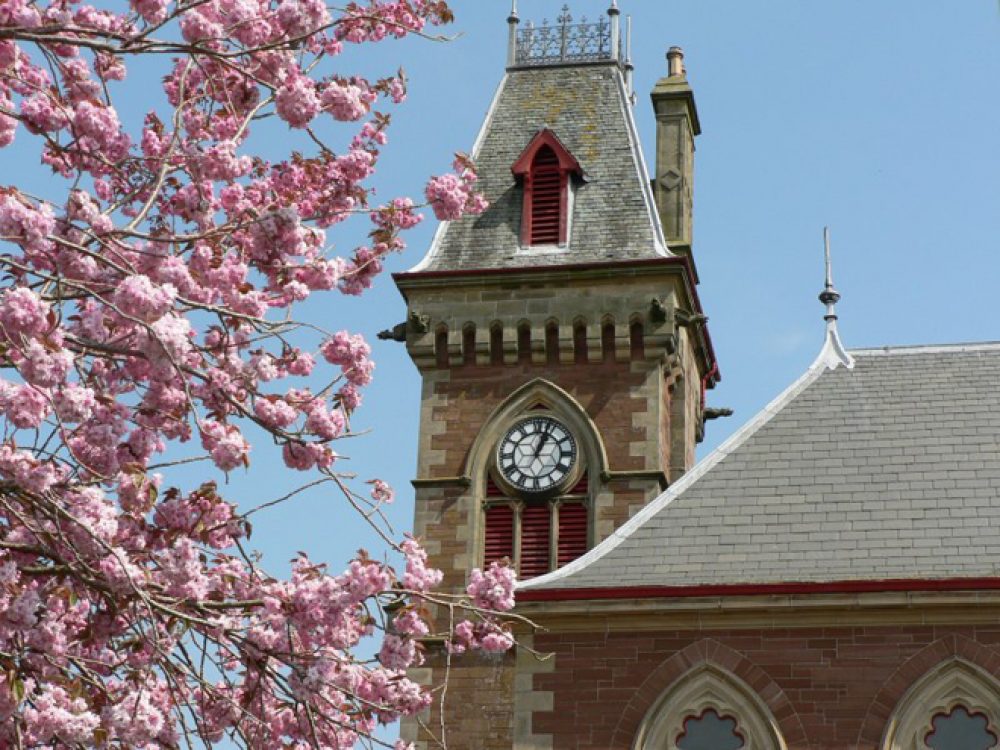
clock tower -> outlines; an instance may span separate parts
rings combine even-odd
[[[691,235],[693,152],[699,121],[679,48],[668,53],[668,72],[652,92],[657,134],[654,180],[648,172],[637,136],[628,42],[615,4],[595,23],[575,23],[566,11],[553,26],[522,26],[512,12],[507,68],[472,151],[489,207],[483,214],[440,225],[426,257],[414,268],[393,277],[408,305],[404,341],[422,379],[414,534],[424,541],[433,565],[445,571],[444,589],[463,590],[468,570],[507,557],[524,580],[573,563],[692,467],[705,420],[704,393],[719,380],[719,372],[699,298]],[[521,707],[515,664],[527,656],[520,653],[492,659],[472,654],[452,660],[446,720],[451,748],[514,748]],[[422,675],[430,684],[442,680],[443,660],[433,650]],[[404,737],[419,743],[431,737],[414,724],[404,726]]]

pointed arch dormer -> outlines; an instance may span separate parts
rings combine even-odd
[[[538,132],[512,166],[512,172],[523,188],[523,204],[521,228],[521,246],[565,245],[568,239],[571,203],[572,178],[582,179],[584,175],[582,168],[577,160],[559,140],[553,131],[546,128]]]

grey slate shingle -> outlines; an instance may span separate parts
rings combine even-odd
[[[857,366],[823,371],[761,427],[611,549],[571,573],[539,580],[540,588],[647,586],[981,577],[1000,576],[1000,343],[949,347],[922,347],[852,352]]]
[[[648,179],[640,164],[632,138],[620,70],[615,63],[514,69],[506,75],[474,156],[479,174],[479,186],[491,206],[479,217],[467,217],[447,224],[428,258],[414,270],[441,271],[540,266],[662,257],[665,252],[657,249],[658,231],[651,208]],[[523,195],[510,169],[538,131],[548,127],[579,162],[586,175],[586,182],[576,187],[568,247],[563,252],[542,254],[518,252]]]

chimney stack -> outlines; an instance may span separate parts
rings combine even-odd
[[[687,81],[682,48],[674,46],[667,53],[668,75],[657,82],[651,93],[651,97],[657,123],[654,186],[654,196],[668,246],[675,253],[690,254],[692,242],[694,139],[701,131],[693,91]]]

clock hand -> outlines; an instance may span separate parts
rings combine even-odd
[[[547,440],[549,436],[549,432],[543,432],[540,439],[536,445],[534,453],[534,457],[537,458],[539,454],[541,449]]]

